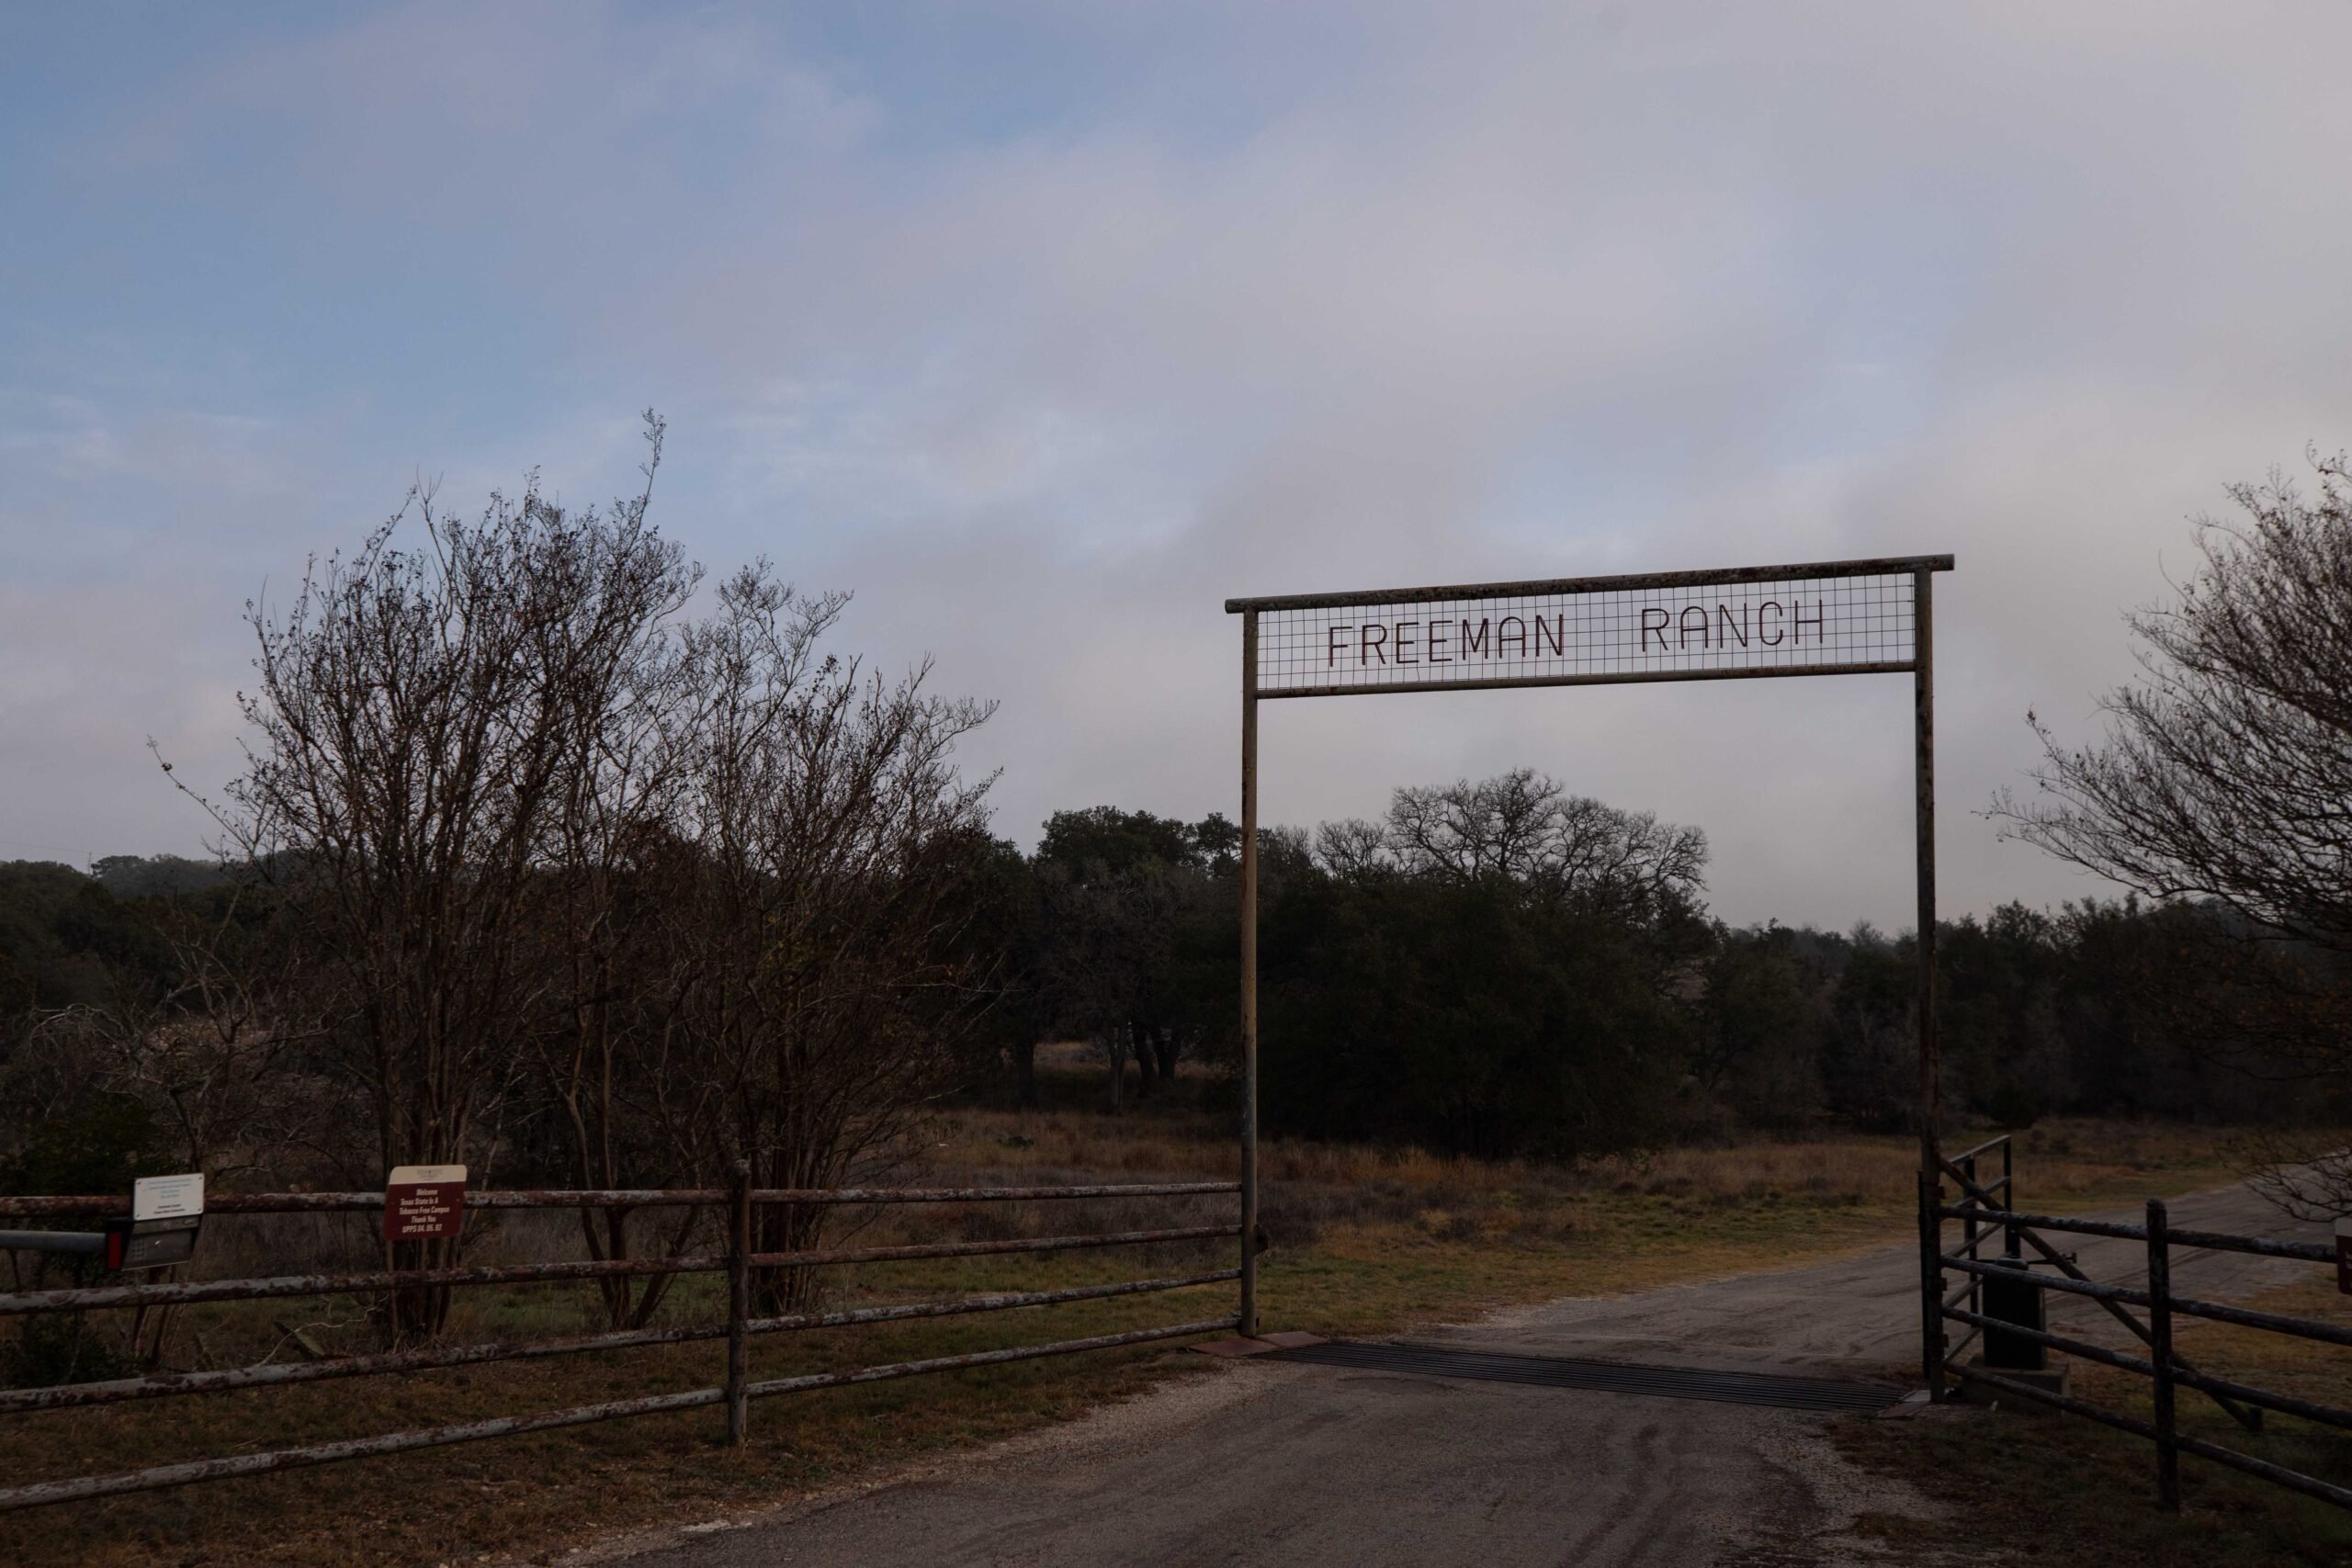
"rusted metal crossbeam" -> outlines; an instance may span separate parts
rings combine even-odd
[[[2165,1235],[2172,1244],[2199,1250],[2223,1251],[2333,1264],[2336,1258],[2333,1246],[2214,1233],[2167,1225]],[[1988,1224],[2007,1224],[2116,1239],[2144,1241],[2148,1234],[2145,1226],[2113,1222],[2010,1213],[2004,1211],[1945,1205],[1938,1207],[1939,1216],[1951,1218],[1973,1217]]]
[[[2172,1311],[2222,1322],[2335,1344],[2352,1347],[2352,1328],[2197,1299],[2168,1295]],[[2108,1305],[2150,1305],[2151,1292],[2081,1280],[2035,1280],[2037,1288],[2086,1297]],[[1954,1258],[1945,1259],[1953,1268],[1996,1278],[2014,1273],[2001,1266]],[[2184,1365],[2176,1355],[2175,1366]]]
[[[353,1356],[321,1361],[263,1365],[0,1392],[0,1413],[74,1407],[175,1395],[231,1391],[709,1340],[727,1337],[730,1325],[725,1323],[605,1333],[541,1340],[488,1343]],[[1239,1270],[1227,1269],[1192,1275],[1038,1292],[992,1293],[948,1301],[751,1318],[742,1326],[752,1336],[977,1314],[1155,1292],[1235,1280]]]
[[[77,1288],[0,1295],[0,1317],[50,1312],[316,1295],[363,1293],[439,1286],[530,1283],[604,1278],[714,1271],[724,1268],[724,1258],[716,1255],[413,1270],[394,1270]]]
[[[1570,595],[1585,593],[1907,574],[1954,570],[1955,557],[1945,554],[1780,565],[1332,592],[1229,598],[1224,603],[1227,614],[1416,603],[1426,600],[1463,600]]]
[[[1947,1156],[1956,1163],[1963,1162],[2011,1142],[2011,1134],[2003,1134],[1967,1149]]]
[[[863,1205],[1145,1198],[1238,1193],[1237,1180],[1161,1183],[983,1188],[752,1190],[750,1200],[756,1205]],[[471,1210],[721,1206],[731,1201],[729,1189],[664,1189],[657,1190],[468,1191],[463,1205]],[[382,1191],[208,1195],[207,1213],[374,1213],[383,1209]],[[119,1196],[0,1196],[0,1218],[129,1214],[130,1199]]]
[[[1241,1231],[1237,1222],[1219,1224],[1036,1238],[1020,1238],[957,1243],[922,1244],[849,1249],[826,1249],[751,1255],[747,1260],[753,1269],[831,1265],[1027,1252],[1046,1252],[1091,1247],[1151,1244],[1235,1236]]]
[[[1942,1315],[1952,1320],[1999,1332],[2072,1355],[2146,1376],[2153,1376],[2154,1365],[2146,1359],[2108,1349],[2089,1343],[1953,1306],[1947,1306]]]
[[[413,1450],[595,1423],[602,1421],[702,1407],[718,1403],[722,1390],[707,1388],[545,1412],[255,1454],[237,1455],[106,1475],[74,1478],[0,1489],[0,1511],[93,1498],[406,1451]]]
[[[1172,1326],[1092,1337],[1037,1346],[1012,1348],[834,1372],[808,1374],[752,1383],[750,1393],[755,1398],[992,1365],[1230,1330],[1236,1326],[1238,1315],[1230,1314],[1215,1318]]]
[[[2352,1329],[2312,1320],[2176,1295],[2169,1297],[2172,1311],[2220,1322],[2352,1348]],[[2175,1366],[2183,1365],[2176,1355]]]
[[[724,1401],[725,1389],[714,1387],[257,1454],[240,1455],[99,1476],[79,1477],[0,1489],[0,1511],[99,1497],[655,1414],[710,1406]],[[1032,1346],[756,1382],[747,1392],[754,1397],[926,1374],[1231,1330],[1237,1319],[1231,1314],[1204,1321]]]
[[[397,1270],[83,1288],[0,1295],[0,1317],[46,1312],[312,1295],[364,1293],[423,1287],[529,1283],[628,1276],[721,1271],[728,1266],[723,1254],[658,1258],[621,1259],[418,1270]],[[1238,1223],[1221,1224],[1106,1234],[752,1255],[748,1260],[753,1268],[820,1266],[1148,1244],[1238,1235]]]

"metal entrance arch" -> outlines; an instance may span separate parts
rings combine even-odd
[[[1932,653],[1932,575],[1954,569],[1951,554],[1703,570],[1227,600],[1226,612],[1242,615],[1241,1022],[1243,1049],[1241,1334],[1257,1335],[1258,1054],[1257,986],[1259,703],[1267,699],[1475,689],[1907,672],[1914,675],[1917,920],[1916,992],[1922,1215],[1939,1179],[1939,1056],[1934,1006],[1935,932]],[[1934,1232],[1922,1230],[1922,1368],[1933,1397],[1941,1397],[1939,1248]]]

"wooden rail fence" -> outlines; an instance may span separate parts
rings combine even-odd
[[[29,1507],[684,1409],[722,1406],[730,1442],[744,1442],[752,1399],[1202,1335],[1234,1328],[1238,1310],[1163,1326],[761,1381],[750,1378],[748,1345],[755,1336],[1003,1311],[1175,1291],[1240,1280],[1241,1267],[1100,1284],[762,1317],[751,1315],[751,1281],[756,1270],[1176,1243],[1239,1236],[1239,1221],[975,1241],[760,1253],[752,1250],[753,1210],[770,1205],[862,1205],[1173,1199],[1239,1194],[1239,1182],[1206,1181],[1058,1187],[754,1190],[741,1175],[730,1188],[698,1190],[485,1191],[464,1195],[469,1211],[702,1206],[724,1211],[729,1244],[723,1252],[690,1256],[108,1285],[0,1294],[0,1317],[230,1301],[642,1276],[724,1273],[728,1280],[726,1321],[509,1342],[431,1346],[306,1362],[177,1372],[0,1392],[0,1416],[660,1345],[725,1340],[724,1377],[713,1386],[336,1442],[0,1487],[0,1510]],[[377,1213],[384,1206],[381,1192],[210,1195],[207,1214]],[[127,1198],[0,1196],[0,1220],[119,1215],[130,1212]]]

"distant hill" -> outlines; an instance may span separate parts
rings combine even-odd
[[[163,987],[172,972],[171,953],[148,919],[112,894],[99,879],[57,863],[0,862],[0,1012],[53,1009],[108,999],[125,981],[141,989]]]
[[[92,874],[117,898],[135,898],[200,891],[230,880],[231,873],[215,862],[195,860],[167,853],[150,856],[117,855],[99,858],[92,866]]]

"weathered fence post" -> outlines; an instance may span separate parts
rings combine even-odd
[[[1922,1281],[1923,1376],[1930,1402],[1940,1402],[1944,1393],[1944,1364],[1942,1322],[1942,1275],[1940,1268],[1940,1224],[1935,1210],[1940,1195],[1940,1183],[1924,1170],[1917,1177]]]
[[[2158,1484],[2161,1506],[2177,1512],[2180,1504],[2169,1280],[2167,1207],[2162,1199],[2150,1199],[2146,1206],[2149,1342],[2154,1371],[2154,1418],[2156,1433]]]
[[[2002,1179],[2003,1210],[2012,1214],[2020,1211],[2015,1182],[2013,1150],[2014,1137],[2004,1137],[2002,1143],[2003,1168]],[[2021,1258],[2021,1244],[2018,1226],[2012,1222],[2004,1224],[2004,1256],[2012,1258]]]
[[[1963,1235],[1961,1251],[1972,1261],[1983,1261],[1978,1250],[1979,1223],[1973,1213],[1962,1224]],[[1981,1314],[1984,1310],[1982,1299],[1982,1277],[1970,1272],[1966,1277],[1969,1287],[1968,1310]],[[1977,1156],[1972,1153],[1961,1163],[1971,1186],[1978,1186]],[[1960,1201],[1973,1211],[1983,1207],[1982,1202],[1964,1196]]]
[[[742,1446],[748,1439],[748,1324],[750,1313],[750,1257],[752,1244],[750,1161],[737,1161],[730,1193],[729,1239],[728,1251],[729,1308],[726,1395],[728,1440],[730,1446]]]

